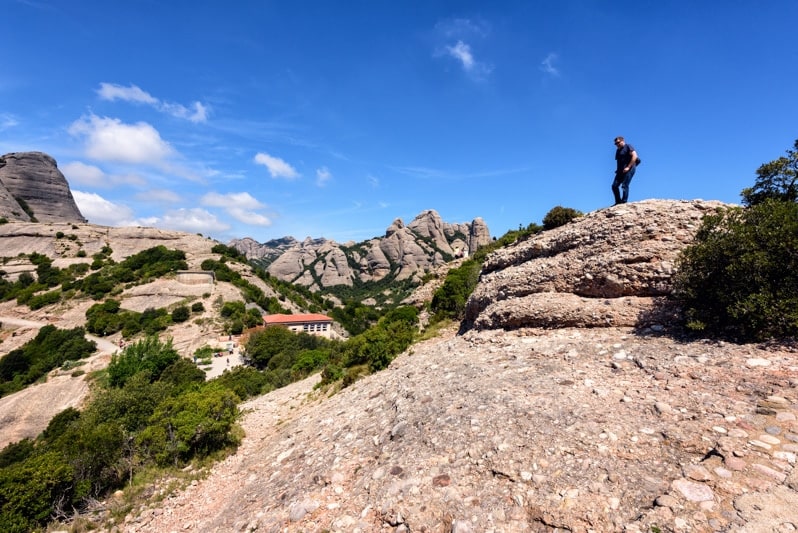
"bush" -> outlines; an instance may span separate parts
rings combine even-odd
[[[171,314],[171,318],[174,323],[180,323],[184,322],[190,318],[190,309],[186,306],[179,306],[173,310]]]
[[[470,259],[463,262],[460,267],[449,271],[443,284],[434,294],[431,304],[431,309],[434,314],[454,319],[462,319],[465,314],[465,307],[467,300],[477,285],[482,264]]]
[[[775,200],[767,200],[750,208],[731,208],[705,218],[693,244],[684,250],[679,261],[679,270],[674,280],[674,294],[684,305],[688,328],[708,334],[724,336],[746,341],[798,335],[798,203]]]
[[[112,356],[108,369],[109,384],[114,387],[122,387],[131,377],[140,372],[144,371],[148,372],[150,381],[157,381],[165,369],[177,361],[180,357],[177,351],[173,348],[171,338],[164,343],[153,335],[126,347],[121,353]]]
[[[202,302],[193,302],[191,306],[191,311],[194,313],[200,313],[206,311]]]
[[[576,218],[583,215],[583,213],[577,210],[560,206],[556,206],[547,213],[543,219],[543,229],[548,230],[565,225]]]

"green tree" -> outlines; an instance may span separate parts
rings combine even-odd
[[[307,334],[296,334],[286,328],[279,326],[269,326],[260,331],[254,332],[249,338],[245,346],[247,355],[255,366],[259,368],[266,368],[272,358],[277,355],[284,352],[289,353],[293,353],[297,351],[299,347],[299,336]]]
[[[747,206],[753,206],[761,203],[769,199],[773,199],[794,202],[798,199],[798,186],[796,182],[798,178],[798,141],[796,139],[793,150],[787,150],[787,155],[760,166],[756,171],[757,177],[753,187],[744,189],[742,193],[743,204]]]

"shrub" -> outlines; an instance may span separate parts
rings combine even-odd
[[[193,302],[191,306],[191,311],[194,313],[200,313],[206,311],[202,302]]]
[[[565,225],[576,218],[583,215],[583,213],[577,210],[560,206],[555,206],[543,217],[543,229],[548,230]]]
[[[109,385],[116,387],[121,387],[134,375],[143,371],[148,371],[150,381],[157,381],[165,369],[179,359],[179,355],[172,345],[171,338],[164,343],[154,336],[150,337],[129,345],[121,353],[112,355],[108,368]]]
[[[740,340],[755,340],[798,335],[798,203],[775,200],[768,200],[748,208],[731,208],[705,218],[693,244],[684,250],[679,261],[679,270],[674,280],[674,294],[684,305],[688,328],[708,334],[726,336]]]
[[[467,300],[476,286],[481,268],[481,264],[474,260],[470,259],[463,262],[460,267],[449,271],[443,284],[434,294],[431,304],[432,312],[448,318],[457,319],[463,319],[465,312],[465,307]]]
[[[186,306],[179,306],[172,311],[171,316],[173,323],[180,323],[184,322],[190,318],[190,309]]]

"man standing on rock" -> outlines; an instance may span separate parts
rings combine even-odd
[[[628,199],[629,185],[635,172],[638,159],[637,154],[633,146],[626,143],[623,137],[619,136],[614,139],[616,150],[615,158],[616,160],[616,171],[614,180],[612,185],[612,189],[615,199],[615,205],[626,203]]]

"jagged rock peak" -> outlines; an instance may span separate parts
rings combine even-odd
[[[79,211],[72,195],[67,181],[62,173],[58,170],[56,161],[50,155],[40,152],[14,152],[0,157],[0,216],[10,221],[37,222],[88,222]]]
[[[490,243],[490,235],[487,226],[481,218],[477,218],[471,223],[448,224],[444,222],[435,210],[425,210],[417,216],[406,226],[401,218],[395,219],[387,229],[383,237],[377,237],[358,243],[349,242],[341,245],[332,240],[307,238],[300,243],[290,238],[273,241],[260,246],[250,238],[231,241],[231,245],[245,253],[248,258],[261,260],[271,274],[279,279],[309,287],[312,291],[337,285],[352,285],[356,281],[365,282],[378,281],[393,273],[399,281],[410,279],[419,280],[428,272],[454,258],[470,254],[481,246]]]

